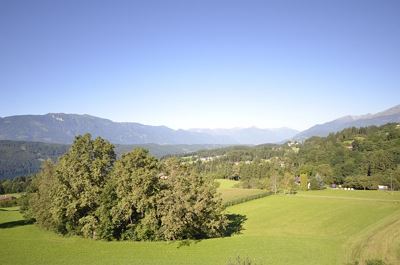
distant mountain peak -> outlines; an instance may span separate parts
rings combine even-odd
[[[337,132],[349,127],[362,127],[374,125],[378,126],[383,125],[387,123],[394,122],[400,122],[400,105],[396,105],[396,106],[375,114],[367,113],[369,114],[355,116],[347,115],[329,122],[324,123],[316,125],[308,129],[297,134],[294,138],[300,140],[308,138],[312,136],[326,136],[330,133]]]
[[[383,116],[387,116],[391,115],[400,114],[400,104],[398,105],[397,105],[381,112],[376,113],[374,116],[378,117]]]
[[[357,118],[355,117],[357,116],[347,115],[345,116],[344,116],[334,120],[335,121],[339,121],[343,122],[352,121]]]

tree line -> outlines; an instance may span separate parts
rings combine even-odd
[[[197,173],[173,158],[161,161],[151,156],[147,150],[138,148],[117,158],[112,144],[99,137],[93,140],[89,134],[77,137],[68,151],[55,164],[50,160],[45,161],[40,172],[34,177],[21,207],[26,217],[34,219],[42,227],[63,234],[79,235],[84,237],[111,240],[169,240],[206,238],[224,235],[229,225],[228,219],[222,212],[223,208],[213,180]]]
[[[32,177],[30,176],[23,176],[21,177],[17,177],[13,179],[8,179],[0,180],[0,194],[20,193],[26,191],[26,190],[29,186],[31,182]]]

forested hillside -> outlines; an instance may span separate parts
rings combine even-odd
[[[0,142],[0,179],[11,178],[18,176],[26,176],[38,172],[43,161],[47,159],[51,159],[54,160],[66,152],[70,146],[66,145],[34,142],[16,141],[11,141],[5,140]]]
[[[19,176],[26,176],[38,172],[41,164],[45,160],[50,159],[54,161],[63,154],[66,153],[70,146],[61,144],[53,144],[37,142],[17,141],[12,141],[4,140],[0,142],[0,179],[11,178]],[[221,147],[221,145],[203,144],[205,145],[168,145],[146,144],[136,145],[116,145],[115,149],[118,156],[122,154],[130,151],[137,147],[142,147],[150,151],[151,154],[159,158],[166,155],[187,153],[205,149]]]
[[[304,190],[309,182],[312,188],[318,189],[333,184],[359,189],[376,189],[378,185],[387,185],[399,190],[400,182],[400,124],[388,124],[380,127],[373,126],[358,128],[349,128],[337,133],[333,133],[326,137],[313,137],[302,143],[296,142],[288,142],[282,145],[262,145],[254,147],[231,147],[213,150],[201,151],[182,158],[186,163],[190,164],[200,172],[216,178],[228,178],[241,179],[244,186],[276,190],[290,191],[295,188],[293,181]]]

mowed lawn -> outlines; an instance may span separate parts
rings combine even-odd
[[[89,240],[76,237],[62,237],[48,231],[44,231],[33,225],[25,225],[15,221],[22,220],[21,216],[15,208],[0,210],[0,264],[176,264],[226,264],[228,260],[238,256],[250,258],[259,264],[294,265],[316,265],[343,264],[355,258],[381,258],[387,256],[392,265],[400,264],[400,249],[399,228],[400,213],[399,192],[392,195],[376,191],[350,191],[348,192],[328,190],[315,192],[307,192],[286,196],[282,195],[270,196],[229,207],[227,212],[246,215],[247,219],[242,234],[226,238],[205,240],[194,242],[108,242]]]

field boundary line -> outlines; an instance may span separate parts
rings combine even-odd
[[[336,196],[315,195],[297,195],[296,193],[295,197],[315,198],[319,198],[334,199],[354,200],[365,201],[369,201],[386,202],[400,202],[400,200],[379,199],[367,198],[354,197]]]

